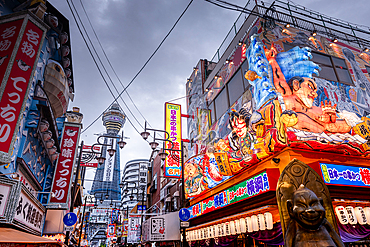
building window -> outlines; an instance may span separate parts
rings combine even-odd
[[[234,104],[240,97],[244,92],[244,87],[243,83],[242,74],[240,70],[238,70],[232,78],[227,84],[228,91],[229,95],[229,104],[230,106]]]
[[[310,60],[320,66],[321,70],[319,72],[319,76],[313,75],[315,77],[326,79],[332,81],[336,81],[348,85],[354,86],[353,82],[346,63],[344,59],[337,57],[331,56],[324,53],[319,52],[311,51],[313,58]],[[290,44],[284,43],[284,47],[285,51],[289,50],[294,47]]]
[[[370,77],[370,67],[365,65],[365,69],[366,67],[367,72],[369,75]]]
[[[245,59],[241,66],[241,70],[242,76],[244,83],[244,88],[247,89],[250,87],[249,81],[244,77],[245,73],[249,70],[249,66],[248,61],[249,60]]]
[[[211,103],[208,108],[210,111],[210,117],[211,123],[212,125],[215,121],[216,123],[217,118],[216,117],[214,105],[214,101],[212,102]]]
[[[215,105],[216,117],[218,118],[222,116],[227,110],[229,108],[227,92],[226,87],[224,87],[215,99],[214,101]]]

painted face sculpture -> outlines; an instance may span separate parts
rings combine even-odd
[[[247,132],[247,126],[245,120],[241,118],[235,117],[231,122],[232,129],[235,131],[236,135],[240,138],[244,138],[246,136]]]
[[[288,200],[287,202],[288,210],[290,217],[296,221],[301,227],[308,229],[315,230],[319,228],[323,222],[325,218],[325,210],[322,204],[322,200],[318,198],[314,192],[301,185],[298,190],[296,190],[293,196],[293,200]]]
[[[303,81],[299,82],[298,80],[293,80],[293,94],[295,94],[302,103],[308,108],[312,108],[314,100],[318,95],[317,94],[317,86],[314,80],[310,78],[302,78]]]

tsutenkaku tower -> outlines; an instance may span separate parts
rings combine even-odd
[[[91,194],[95,194],[96,198],[98,199],[102,198],[104,200],[121,200],[121,193],[119,184],[120,182],[120,149],[117,143],[117,139],[106,137],[104,137],[104,144],[109,144],[113,142],[113,147],[116,151],[114,155],[111,158],[107,152],[108,146],[103,146],[102,154],[106,158],[105,162],[101,165],[99,164],[96,171],[92,187]],[[103,124],[106,128],[106,133],[105,135],[117,137],[119,132],[125,123],[126,117],[119,104],[115,103],[103,114],[102,121],[103,119]],[[105,197],[108,193],[108,199]]]

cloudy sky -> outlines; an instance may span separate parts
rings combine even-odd
[[[131,111],[124,104],[120,98],[119,103],[132,123],[126,121],[124,128],[124,134],[130,138],[127,145],[121,152],[121,171],[128,160],[150,157],[151,149],[139,134],[143,129],[145,118],[153,128],[164,129],[164,103],[185,96],[185,87],[186,79],[192,74],[192,69],[200,59],[211,59],[240,13],[230,10],[224,9],[209,3],[204,0],[194,0],[171,33],[151,60],[129,87],[127,91],[130,97],[124,92],[123,99]],[[108,72],[109,78],[101,67],[105,79],[116,97],[118,94],[112,85],[111,79],[120,92],[136,75],[170,30],[188,5],[191,0],[68,0],[72,1],[96,49]],[[96,133],[100,133],[105,130],[100,119],[90,127],[86,129],[112,102],[113,98],[92,59],[74,20],[66,0],[51,0],[50,3],[69,19],[71,35],[71,47],[73,59],[73,68],[75,87],[75,101],[71,102],[69,107],[78,106],[84,115],[83,124],[86,130],[81,137],[86,144],[92,144],[96,142]],[[368,18],[368,0],[358,0],[354,1],[342,0],[295,0],[294,3],[304,6],[308,9],[353,23],[370,26],[370,18]],[[103,53],[86,16],[85,10],[114,70],[112,70]],[[226,0],[243,7],[248,0]],[[183,104],[182,112],[186,113],[185,99],[172,102]],[[94,171],[90,167],[86,179],[93,179]],[[85,188],[90,190],[91,182],[85,181]],[[266,6],[270,6],[270,1],[264,1]]]

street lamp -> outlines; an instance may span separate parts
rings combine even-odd
[[[184,171],[183,167],[184,163],[183,144],[183,142],[190,142],[187,140],[181,139],[181,141],[180,150],[178,150],[174,149],[174,143],[170,140],[170,136],[168,132],[164,130],[152,129],[147,127],[145,121],[145,125],[144,132],[141,133],[141,136],[146,140],[150,134],[148,131],[149,130],[154,132],[153,141],[154,143],[156,140],[160,140],[163,142],[163,146],[162,150],[158,154],[162,161],[164,161],[169,153],[172,157],[173,156],[173,152],[179,152],[181,153],[181,157],[179,161],[181,166],[181,178],[182,188],[181,205],[183,208],[185,200],[184,177]],[[164,139],[156,138],[155,135],[156,132],[160,132],[165,133],[165,137]],[[166,149],[165,145],[165,141],[171,143],[171,147],[169,149],[169,145]],[[185,241],[185,232],[184,228],[182,232],[183,242]],[[150,145],[152,148],[155,146],[150,143]],[[174,159],[175,159],[180,157],[174,157]]]

